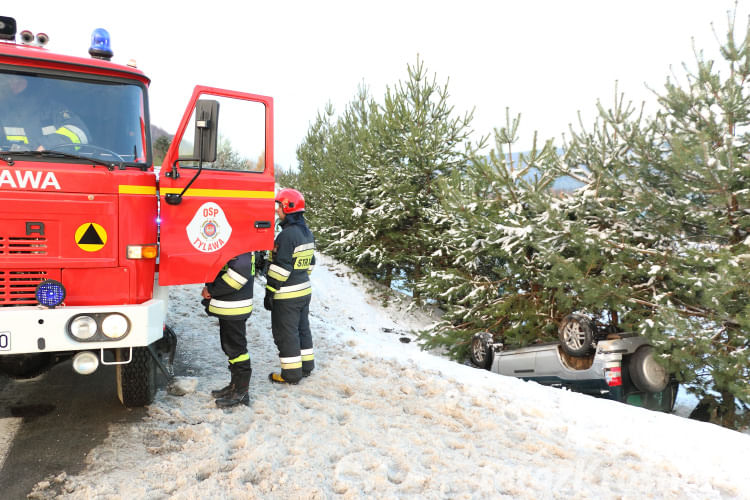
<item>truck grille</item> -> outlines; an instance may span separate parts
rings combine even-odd
[[[0,255],[15,255],[22,254],[47,255],[47,241],[45,237],[4,237],[0,236]]]
[[[48,273],[43,270],[0,270],[0,306],[10,306],[33,305],[38,304],[35,295],[35,290],[37,285],[48,277]]]

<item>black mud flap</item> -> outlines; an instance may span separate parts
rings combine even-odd
[[[147,347],[156,365],[164,375],[167,381],[167,393],[176,396],[184,396],[187,392],[175,383],[173,363],[176,351],[177,339],[175,332],[170,326],[165,325],[164,330],[164,344],[161,346],[168,355],[168,361],[166,366],[162,363],[161,359],[155,350],[154,345]]]

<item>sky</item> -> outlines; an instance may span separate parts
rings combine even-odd
[[[457,114],[473,110],[476,139],[505,124],[506,109],[523,116],[516,151],[529,150],[535,130],[541,139],[555,139],[558,145],[571,122],[577,127],[579,111],[586,126],[593,123],[597,98],[607,107],[614,102],[615,84],[628,100],[654,108],[655,96],[645,85],[659,91],[671,72],[683,77],[682,63],[694,64],[693,43],[711,59],[718,55],[718,45],[711,23],[722,40],[727,28],[727,12],[734,10],[735,0],[632,0],[625,2],[593,0],[455,1],[437,0],[323,1],[283,1],[271,2],[214,0],[210,3],[186,0],[179,3],[136,0],[106,3],[82,0],[71,10],[64,2],[42,1],[5,4],[1,14],[15,17],[19,28],[50,35],[49,50],[87,57],[91,31],[99,26],[110,31],[115,62],[125,63],[132,58],[152,80],[150,96],[152,123],[174,134],[194,85],[200,84],[272,96],[275,109],[275,162],[285,168],[297,166],[296,152],[311,124],[329,101],[341,113],[363,84],[380,103],[387,87],[408,79],[407,66],[415,64],[418,55],[431,75],[447,87]],[[750,9],[748,0],[739,0],[737,30],[744,34]]]
[[[414,331],[430,326],[436,319],[427,312],[408,308],[408,298],[384,308],[376,286],[329,257],[320,255],[311,277],[313,289],[310,317],[317,369],[297,386],[278,386],[267,381],[267,374],[280,366],[270,331],[270,313],[261,307],[264,282],[255,280],[255,309],[248,322],[248,345],[253,371],[250,387],[251,406],[218,411],[209,390],[224,386],[228,378],[226,359],[219,347],[217,319],[205,316],[199,303],[200,285],[171,287],[168,321],[179,337],[176,363],[177,385],[188,393],[180,398],[169,394],[161,387],[142,421],[113,424],[108,437],[88,452],[80,472],[62,471],[38,482],[29,498],[104,499],[132,498],[211,499],[437,498],[512,499],[677,499],[681,500],[750,499],[750,474],[746,458],[750,435],[682,417],[694,401],[681,393],[675,416],[506,377],[464,365],[418,348]],[[22,419],[0,418],[0,444],[10,442]],[[52,372],[23,384],[56,384]],[[0,467],[5,452],[0,445]]]

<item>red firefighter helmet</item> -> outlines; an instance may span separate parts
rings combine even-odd
[[[283,213],[286,214],[301,212],[305,212],[305,203],[304,196],[297,190],[289,188],[284,188],[278,192],[275,198],[276,202],[281,204]]]

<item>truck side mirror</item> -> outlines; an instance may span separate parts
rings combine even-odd
[[[190,181],[179,194],[173,193],[169,193],[165,195],[166,202],[171,205],[176,205],[180,204],[184,195],[202,171],[204,162],[208,163],[216,161],[217,153],[218,125],[219,102],[214,100],[198,100],[196,104],[195,115],[195,130],[193,152],[193,158],[190,160],[198,160],[199,164],[198,170]],[[170,176],[170,172],[165,175],[178,179],[178,174],[175,164]]]
[[[195,121],[194,152],[193,157],[201,162],[215,162],[217,155],[218,123],[219,106],[219,102],[214,100],[198,100],[196,104]]]

